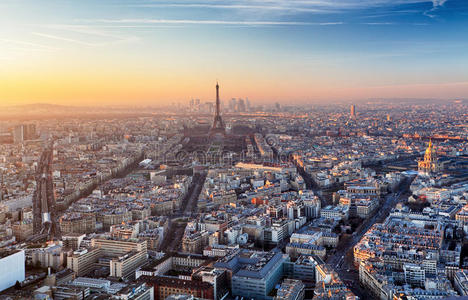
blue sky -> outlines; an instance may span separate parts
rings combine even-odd
[[[97,99],[103,103],[151,103],[169,101],[184,101],[191,97],[212,98],[213,81],[220,80],[226,98],[244,96],[261,101],[294,101],[301,102],[379,98],[468,98],[468,1],[460,0],[361,0],[249,0],[140,1],[120,0],[91,1],[51,0],[47,1],[3,0],[0,4],[0,81],[4,83],[0,90],[0,98],[5,103],[22,103],[42,101],[58,103],[95,103]]]

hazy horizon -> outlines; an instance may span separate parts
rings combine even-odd
[[[66,2],[55,0],[44,3],[28,0],[21,1],[5,0],[0,5],[0,24],[4,29],[0,34],[0,106],[44,103],[81,106],[134,105],[165,105],[175,102],[183,103],[194,97],[211,102],[214,98],[214,86],[217,79],[221,87],[221,99],[248,98],[259,104],[278,102],[300,104],[335,101],[368,101],[373,98],[468,99],[468,38],[462,28],[467,26],[468,4],[461,0],[422,0],[390,1],[324,0],[318,1],[274,0],[268,1],[254,0],[216,1],[210,0],[142,1],[126,0]]]

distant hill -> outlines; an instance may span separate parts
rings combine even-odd
[[[367,103],[382,103],[386,104],[390,103],[401,104],[438,104],[461,103],[468,103],[468,99],[432,99],[412,98],[374,98],[366,100]]]
[[[10,106],[14,108],[14,107],[26,109],[69,109],[73,107],[69,106],[61,105],[56,104],[42,103],[35,103],[31,104],[26,104],[24,105]]]
[[[27,112],[25,113],[34,112],[44,111],[53,112],[67,111],[76,110],[81,110],[88,109],[90,108],[78,107],[68,106],[55,104],[41,103],[35,103],[33,104],[15,105],[2,107],[2,112],[8,112],[12,113],[19,112]]]
[[[161,110],[153,107],[136,107],[114,106],[77,106],[42,103],[34,103],[32,104],[6,106],[0,107],[0,120],[12,121],[13,120],[33,120],[55,118],[62,118],[87,117],[92,118],[113,117],[117,117],[119,118],[131,116],[151,116]]]

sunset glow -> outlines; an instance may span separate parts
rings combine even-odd
[[[0,5],[0,102],[6,105],[42,102],[74,105],[107,104],[156,105],[187,100],[191,97],[213,99],[212,84],[217,79],[224,83],[222,98],[248,97],[259,102],[292,101],[302,103],[332,100],[356,100],[372,98],[462,98],[468,96],[468,47],[466,14],[467,4],[462,1],[337,1],[333,0],[319,1],[131,1],[46,1],[21,1],[5,0]]]

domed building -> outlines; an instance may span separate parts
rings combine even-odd
[[[432,141],[430,141],[428,147],[425,152],[424,159],[425,160],[422,160],[418,161],[418,171],[423,174],[428,174],[435,173],[441,171],[442,167],[435,150],[433,147]]]

